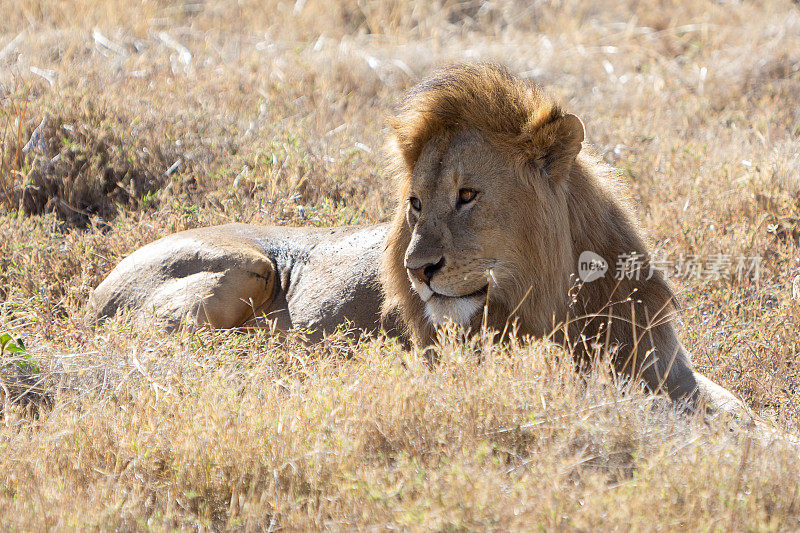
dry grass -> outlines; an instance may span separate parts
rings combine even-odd
[[[39,373],[18,353],[3,353],[3,412],[0,436],[0,523],[13,530],[78,529],[432,529],[436,530],[629,529],[795,530],[800,526],[800,460],[796,449],[781,441],[732,433],[720,423],[684,419],[639,391],[621,390],[605,372],[578,379],[563,353],[542,343],[495,347],[444,336],[439,367],[430,370],[419,356],[383,339],[353,346],[337,336],[316,347],[227,332],[134,332],[119,322],[90,330],[79,319],[87,295],[120,258],[148,240],[187,227],[226,222],[331,225],[385,221],[392,206],[380,149],[387,130],[382,115],[404,90],[432,67],[450,60],[494,59],[553,89],[569,109],[585,119],[588,140],[629,178],[642,223],[656,248],[671,255],[761,255],[760,281],[677,279],[685,324],[683,336],[701,370],[742,397],[762,417],[781,431],[800,434],[800,301],[792,298],[792,282],[800,273],[800,11],[792,2],[522,3],[508,1],[418,2],[189,2],[98,0],[18,0],[0,4],[0,332],[22,340]]]

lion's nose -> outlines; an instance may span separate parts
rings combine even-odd
[[[421,281],[427,284],[435,273],[443,267],[444,263],[444,257],[435,263],[429,263],[418,268],[407,268],[408,272]]]

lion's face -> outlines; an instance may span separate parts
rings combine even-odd
[[[547,95],[491,65],[446,69],[415,87],[405,96],[391,122],[395,134],[390,148],[398,190],[398,207],[390,227],[381,268],[381,282],[384,292],[383,316],[398,313],[418,342],[431,342],[436,326],[448,320],[475,329],[485,315],[487,326],[502,331],[511,319],[518,322],[518,333],[540,335],[552,330],[555,317],[563,316],[568,308],[570,275],[574,267],[570,217],[573,167],[585,134],[580,119],[562,111]]]
[[[526,261],[524,248],[531,241],[523,234],[537,231],[531,225],[531,217],[525,215],[538,208],[535,190],[518,180],[516,169],[476,131],[467,129],[451,135],[443,134],[432,138],[423,149],[411,175],[406,206],[406,221],[411,237],[403,259],[406,272],[414,290],[424,302],[426,315],[435,326],[449,320],[465,326],[469,325],[483,307],[490,295],[515,284],[514,272],[519,271],[521,261]]]

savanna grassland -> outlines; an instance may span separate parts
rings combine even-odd
[[[797,530],[800,526],[800,451],[780,435],[800,435],[800,10],[794,2],[615,1],[333,1],[0,0],[0,333],[3,337],[0,436],[0,524],[3,530],[469,530]],[[388,131],[385,117],[401,94],[432,69],[450,61],[498,60],[531,81],[544,84],[586,124],[587,142],[626,178],[639,219],[654,248],[669,257],[760,257],[759,276],[673,276],[682,307],[681,334],[700,370],[741,397],[773,431],[752,433],[720,420],[684,416],[640,390],[620,387],[605,367],[578,378],[566,353],[539,340],[501,346],[444,333],[437,350],[442,362],[431,369],[419,353],[382,338],[354,344],[338,334],[310,347],[294,337],[272,339],[263,333],[135,331],[119,320],[89,328],[80,315],[89,293],[121,258],[142,244],[177,230],[227,222],[323,226],[387,221],[395,200],[382,150]]]

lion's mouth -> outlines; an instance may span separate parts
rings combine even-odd
[[[430,288],[432,295],[442,298],[451,299],[459,299],[472,298],[480,296],[485,296],[488,292],[489,284],[487,283],[486,285],[479,289],[473,292],[467,294],[459,295],[449,295],[438,292],[432,288]]]
[[[488,283],[482,287],[472,292],[464,294],[447,294],[436,290],[428,284],[421,281],[414,276],[408,275],[413,289],[424,302],[430,301],[434,296],[441,301],[449,301],[469,299],[473,299],[484,296],[488,293],[489,287]]]

